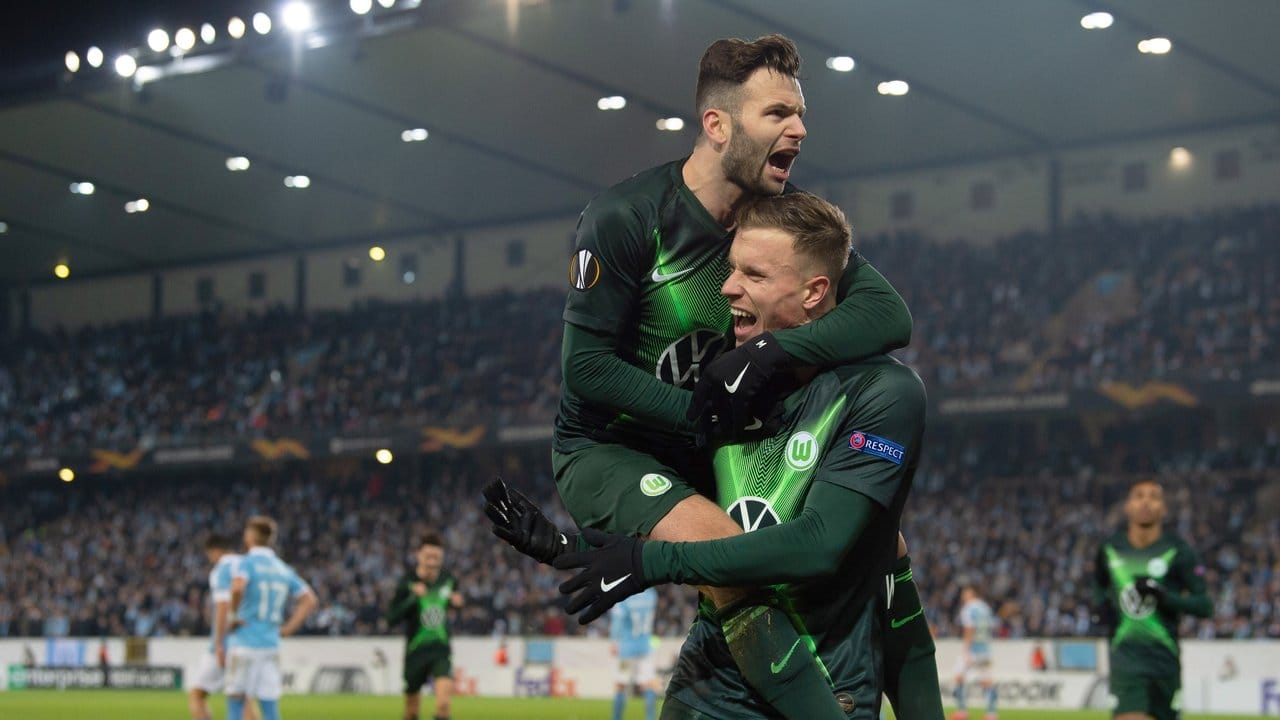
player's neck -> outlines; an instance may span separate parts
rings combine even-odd
[[[1128,528],[1127,537],[1131,545],[1136,549],[1143,549],[1152,545],[1160,539],[1163,530],[1159,524],[1154,524],[1147,526],[1131,523]]]
[[[743,201],[745,194],[741,188],[725,179],[722,169],[719,155],[707,145],[699,143],[682,168],[682,178],[685,184],[708,212],[721,226],[727,229],[733,226],[736,209]]]

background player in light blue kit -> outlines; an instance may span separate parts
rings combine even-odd
[[[649,588],[629,598],[610,609],[610,637],[614,644],[619,663],[613,707],[612,720],[622,720],[627,694],[632,683],[643,688],[646,720],[654,720],[658,684],[652,652],[652,642],[657,604],[657,591],[653,588]]]
[[[225,641],[230,624],[229,609],[233,569],[242,556],[233,552],[234,545],[231,538],[215,533],[207,538],[204,548],[205,555],[212,567],[209,576],[210,597],[213,604],[211,618],[211,640],[208,652],[202,657],[200,667],[189,691],[189,708],[193,720],[210,720],[212,716],[207,703],[208,696],[223,689],[223,669],[225,665]],[[253,709],[250,705],[244,716],[250,720],[257,720]]]
[[[959,620],[963,630],[964,651],[957,664],[954,693],[957,703],[957,711],[953,716],[953,720],[965,720],[968,716],[966,700],[967,682],[970,676],[976,675],[985,692],[987,703],[986,720],[996,720],[997,693],[991,673],[991,644],[995,623],[995,616],[989,605],[980,597],[973,586],[967,585],[961,589],[961,606]]]
[[[270,517],[254,516],[247,522],[243,539],[248,550],[235,569],[232,581],[230,605],[235,617],[235,629],[228,638],[226,691],[228,698],[228,720],[242,720],[246,697],[258,700],[263,720],[279,720],[280,714],[278,702],[282,691],[279,664],[280,639],[297,631],[318,603],[315,594],[290,566],[277,557],[271,545],[276,535],[276,523]],[[284,622],[284,610],[290,598],[297,600],[293,613]]]

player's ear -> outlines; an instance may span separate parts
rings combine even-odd
[[[732,124],[728,113],[713,107],[705,109],[701,119],[703,132],[712,143],[718,146],[728,142],[732,132]]]
[[[806,311],[810,311],[818,307],[831,291],[832,284],[830,278],[821,275],[810,278],[803,287],[803,298],[802,303]]]

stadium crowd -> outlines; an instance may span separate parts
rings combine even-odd
[[[25,482],[0,491],[0,635],[182,635],[208,631],[207,570],[200,543],[208,531],[235,532],[250,513],[269,512],[281,520],[280,552],[314,585],[322,604],[305,629],[316,634],[392,633],[381,616],[420,531],[433,526],[445,530],[447,563],[459,578],[468,604],[454,618],[457,633],[571,634],[581,630],[559,610],[558,576],[495,542],[479,509],[479,486],[498,473],[568,521],[555,499],[544,445],[430,455],[385,467],[353,461],[299,463],[232,476],[87,478],[69,485]],[[1260,438],[1238,446],[1208,445],[1150,454],[1169,429],[1107,431],[1091,451],[1075,440],[1081,434],[1056,427],[1038,444],[1031,431],[1004,427],[934,432],[902,524],[931,621],[942,636],[955,635],[958,587],[963,581],[977,584],[1002,617],[1002,633],[1014,636],[1089,635],[1088,576],[1098,543],[1121,523],[1118,507],[1129,482],[1143,472],[1156,472],[1166,484],[1170,515],[1167,524],[1201,553],[1218,615],[1184,628],[1200,637],[1280,637],[1280,487],[1265,473],[1280,464],[1280,424],[1272,424]],[[658,633],[683,635],[694,612],[692,589],[663,588]],[[1038,457],[1042,472],[1019,471]]]
[[[553,416],[558,395],[562,288],[466,298],[391,304],[368,302],[345,312],[296,313],[282,309],[244,316],[221,312],[47,333],[29,330],[0,346],[0,463],[13,458],[85,452],[92,447],[116,450],[261,436],[377,431],[395,424],[544,423]],[[1110,217],[1074,219],[1055,237],[1027,232],[989,245],[932,242],[912,233],[870,237],[857,243],[902,292],[915,317],[914,342],[898,355],[920,372],[933,393],[1083,388],[1108,380],[1233,379],[1249,371],[1280,370],[1280,252],[1280,208],[1269,206],[1215,212],[1186,219],[1123,221]]]

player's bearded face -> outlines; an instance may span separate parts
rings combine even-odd
[[[730,251],[729,259],[732,270],[721,291],[728,300],[733,314],[735,341],[740,345],[764,332],[799,326],[809,320],[804,302],[807,294],[806,278],[797,268],[802,265],[793,248],[794,239],[784,231],[768,228],[748,228],[738,231]]]
[[[1130,521],[1142,526],[1148,526],[1156,524],[1163,520],[1166,509],[1164,501],[1162,488],[1154,483],[1143,483],[1132,487],[1125,505],[1125,514]]]
[[[807,131],[802,121],[804,101],[797,80],[761,67],[741,86],[739,107],[730,116],[731,135],[721,156],[721,164],[724,177],[747,193],[757,195],[776,195],[782,193]]]
[[[749,136],[745,127],[735,115],[732,122],[733,131],[721,160],[723,173],[728,180],[750,194],[759,195],[776,195],[782,192],[785,182],[779,183],[767,176],[771,143],[757,141]]]

